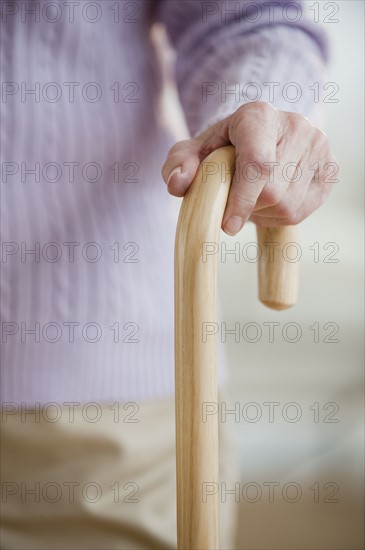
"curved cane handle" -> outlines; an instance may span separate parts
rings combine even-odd
[[[178,550],[215,550],[219,548],[218,507],[218,441],[218,422],[216,414],[203,419],[203,406],[217,406],[217,394],[214,337],[203,338],[203,323],[216,323],[217,262],[215,254],[204,261],[203,246],[217,247],[222,220],[235,167],[235,151],[232,145],[215,150],[201,164],[194,180],[183,200],[178,222],[175,245],[175,377],[176,399],[176,443]],[[262,253],[259,263],[259,295],[263,303],[278,310],[295,304],[297,288],[297,264],[285,261],[281,254],[287,242],[296,241],[292,228],[275,228],[258,230]]]

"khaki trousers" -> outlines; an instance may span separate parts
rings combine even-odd
[[[176,548],[176,510],[175,477],[174,404],[172,400],[139,403],[99,405],[95,403],[83,405],[68,404],[40,406],[32,409],[12,404],[3,406],[1,467],[2,509],[1,549],[52,550],[172,549]],[[221,505],[221,549],[234,548],[235,520],[232,506],[227,502]],[[231,444],[225,430],[220,431],[220,479],[232,479],[232,459]]]

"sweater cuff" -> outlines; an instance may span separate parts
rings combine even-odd
[[[280,25],[260,29],[245,35],[237,42],[237,37],[223,45],[219,55],[207,56],[206,62],[179,86],[181,100],[186,116],[187,124],[192,135],[196,135],[236,111],[240,106],[253,101],[264,101],[283,111],[299,113],[307,117],[314,126],[323,126],[322,94],[324,79],[325,64],[317,44],[303,29],[296,29]]]

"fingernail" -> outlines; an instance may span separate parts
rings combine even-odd
[[[236,216],[229,217],[224,226],[224,231],[231,236],[233,236],[237,233],[239,232],[243,225],[243,220],[241,217],[237,216]]]
[[[167,186],[168,186],[170,182],[172,177],[177,173],[181,173],[183,167],[179,166],[175,168],[170,172],[170,173],[167,180]]]

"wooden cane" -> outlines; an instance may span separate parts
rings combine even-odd
[[[217,255],[208,258],[204,256],[204,250],[217,250],[222,220],[235,167],[235,149],[231,146],[225,146],[211,153],[201,164],[194,180],[183,200],[178,221],[175,245],[175,379],[176,401],[176,455],[177,477],[177,533],[179,550],[217,550],[219,546],[219,525],[218,506],[219,502],[218,453],[218,415],[212,415],[207,419],[203,419],[204,408],[218,404],[215,359],[215,342],[213,337],[203,338],[203,324],[216,322]],[[298,264],[288,260],[290,242],[296,242],[294,227],[276,227],[272,228],[258,228],[259,249],[261,256],[259,263],[259,297],[264,304],[275,309],[285,309],[295,304],[298,290]]]

